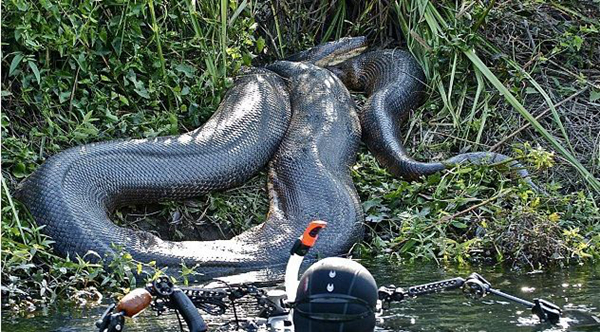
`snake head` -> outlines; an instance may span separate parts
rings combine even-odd
[[[287,58],[288,61],[303,62],[307,62],[321,67],[332,66],[340,63],[350,58],[357,56],[366,50],[367,46],[367,39],[363,36],[358,37],[345,37],[335,41],[321,44],[304,51],[295,54]]]

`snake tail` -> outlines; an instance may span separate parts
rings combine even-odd
[[[489,152],[477,152],[460,154],[440,162],[420,162],[410,157],[402,143],[403,137],[400,129],[411,110],[418,108],[422,104],[426,86],[424,73],[414,57],[409,52],[395,49],[386,49],[367,52],[328,68],[342,80],[349,89],[366,92],[368,99],[359,114],[363,135],[363,140],[379,162],[393,175],[409,180],[413,180],[425,175],[429,175],[455,166],[462,163],[486,164],[504,163],[535,190],[541,193],[545,192],[532,181],[526,169],[516,161],[505,155]]]

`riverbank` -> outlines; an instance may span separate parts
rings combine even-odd
[[[113,261],[110,274],[104,267],[73,257],[66,260],[52,254],[51,243],[12,194],[16,186],[50,156],[76,145],[119,138],[147,138],[184,132],[200,126],[213,113],[241,66],[264,64],[320,42],[351,35],[367,35],[375,47],[406,47],[417,57],[427,75],[429,100],[407,119],[405,143],[418,160],[441,160],[458,152],[495,150],[515,157],[532,170],[535,180],[549,191],[549,197],[537,196],[529,187],[496,168],[467,165],[411,183],[392,178],[363,147],[352,173],[366,212],[367,237],[353,252],[359,257],[384,255],[396,262],[430,260],[442,264],[503,264],[529,270],[574,264],[592,264],[600,258],[600,214],[599,209],[600,145],[597,134],[600,130],[600,68],[600,44],[597,1],[501,3],[469,3],[410,1],[385,5],[377,1],[270,2],[228,1],[143,1],[133,3],[119,0],[108,3],[87,1],[76,6],[21,1],[3,2],[2,87],[2,282],[3,306],[21,313],[48,302],[96,293],[122,293],[140,283],[132,276],[139,266],[124,253]],[[169,240],[210,239],[228,237],[263,221],[268,207],[262,175],[240,188],[182,203],[165,203],[147,207],[129,207],[118,210],[113,218],[122,225],[149,230]],[[358,104],[365,98],[356,95]]]

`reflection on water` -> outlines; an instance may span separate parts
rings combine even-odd
[[[600,268],[587,266],[536,273],[525,273],[499,269],[494,267],[477,267],[470,269],[443,268],[433,265],[392,266],[384,261],[362,262],[373,274],[379,285],[409,286],[459,276],[466,277],[472,272],[479,272],[496,288],[527,299],[544,298],[565,308],[566,314],[559,325],[540,324],[536,318],[525,308],[494,296],[489,296],[477,301],[466,299],[459,290],[409,300],[395,304],[380,317],[377,331],[582,331],[600,331],[600,326],[589,316],[600,315]],[[94,321],[102,314],[104,308],[100,307],[89,309],[70,307],[48,308],[31,318],[11,318],[3,315],[2,326],[5,331],[94,331]],[[173,314],[167,314],[157,318],[153,312],[148,310],[134,319],[127,319],[125,331],[180,331],[177,317]],[[219,326],[233,318],[232,316],[211,318],[209,322],[212,330],[217,330]],[[253,312],[237,307],[243,316]]]
[[[477,301],[467,299],[457,290],[406,301],[386,311],[379,326],[381,331],[566,331],[586,331],[582,325],[590,322],[588,314],[568,313],[559,326],[541,324],[526,308],[492,295]],[[482,267],[468,269],[445,269],[434,266],[406,268],[377,264],[368,267],[376,277],[379,284],[394,283],[398,285],[410,285],[458,276],[465,277],[472,272],[481,273],[495,288],[526,299],[543,298],[566,309],[577,309],[598,315],[600,306],[600,270],[594,267],[580,267],[549,272],[530,274],[507,271],[498,268]],[[596,325],[588,331],[600,331],[600,325]],[[581,326],[574,329],[574,325]]]

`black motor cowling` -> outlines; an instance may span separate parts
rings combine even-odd
[[[375,325],[375,314],[377,302],[377,288],[375,280],[366,268],[354,261],[347,259],[332,257],[317,262],[304,273],[300,281],[297,291],[293,315],[295,330],[305,332],[373,332]]]

